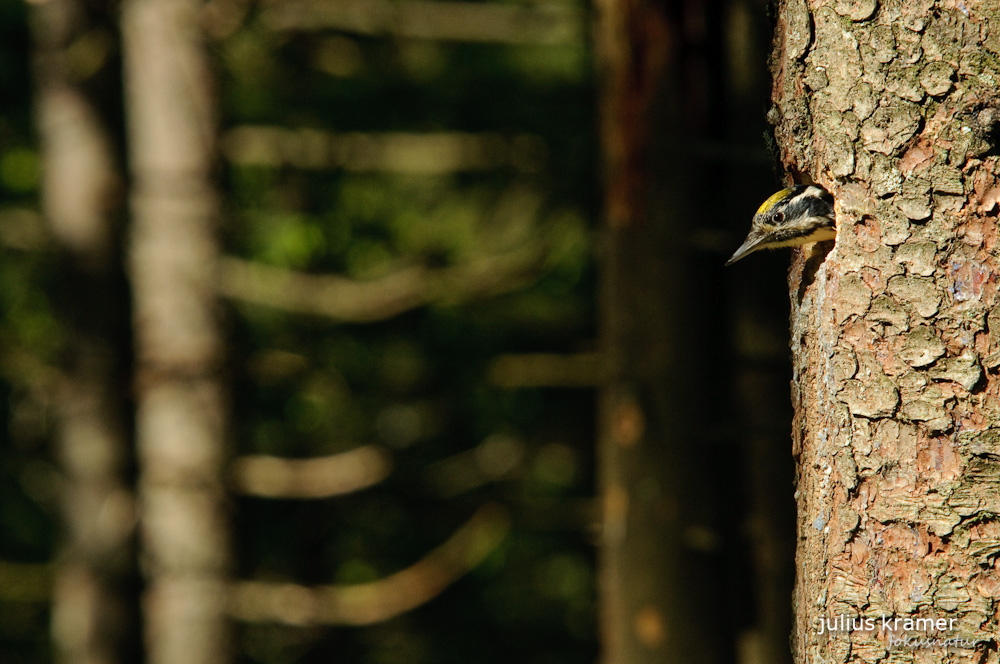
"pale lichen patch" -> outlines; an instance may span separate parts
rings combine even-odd
[[[869,157],[871,161],[870,171],[868,181],[873,191],[878,197],[883,197],[893,193],[899,192],[902,185],[903,177],[895,161],[888,158],[884,155],[876,152],[870,153],[864,150],[859,150],[859,155],[863,154]]]
[[[982,456],[987,455],[1000,456],[1000,427],[993,427],[978,431],[962,431],[957,436],[957,443],[962,454],[973,456]],[[1000,532],[998,532],[998,541],[1000,541]]]
[[[982,370],[978,358],[975,353],[967,351],[958,357],[948,358],[939,361],[928,371],[928,375],[935,380],[948,380],[963,386],[967,391],[971,391],[979,381],[982,376]]]
[[[927,277],[933,275],[936,265],[936,256],[937,248],[935,244],[928,242],[913,242],[902,245],[898,248],[895,255],[897,260],[905,265],[910,273],[920,276]]]
[[[863,144],[868,150],[887,155],[894,154],[915,135],[920,126],[921,118],[920,108],[914,103],[897,98],[894,102],[883,102],[861,126],[860,135]]]
[[[849,350],[842,349],[835,352],[831,360],[831,369],[834,381],[838,383],[854,377],[858,369],[858,364],[853,352]]]
[[[910,175],[903,181],[899,195],[895,197],[896,206],[909,218],[916,221],[927,219],[931,214],[931,182],[925,177]]]
[[[920,74],[919,80],[920,84],[929,95],[937,97],[942,96],[951,90],[955,73],[954,67],[946,62],[937,61],[929,63],[924,67]]]
[[[972,459],[967,467],[961,483],[950,496],[949,503],[955,510],[959,514],[967,517],[976,514],[1000,514],[1000,460],[995,457],[976,456]]]
[[[908,218],[899,211],[891,207],[887,207],[880,216],[884,243],[888,246],[895,246],[900,245],[906,241],[911,235]]]
[[[866,313],[871,302],[873,294],[872,290],[865,282],[858,273],[853,272],[843,276],[840,280],[839,287],[841,295],[835,308],[838,323],[842,323],[849,317],[853,315],[861,316]]]
[[[848,18],[856,22],[863,21],[870,18],[874,14],[878,4],[877,0],[835,0],[834,8],[837,13]]]
[[[889,65],[885,85],[885,89],[903,99],[913,102],[919,102],[923,99],[925,92],[919,80],[913,74],[913,66],[892,61]]]
[[[927,319],[937,313],[941,300],[941,294],[931,279],[927,278],[911,276],[895,276],[890,279],[888,286],[888,291],[910,305],[917,314]]]
[[[905,331],[909,326],[909,317],[902,305],[889,296],[881,295],[874,299],[870,307],[867,317],[869,320],[890,325],[895,330],[889,330],[890,333],[897,333],[901,331]]]
[[[945,353],[945,345],[932,327],[921,326],[915,328],[904,336],[903,348],[899,352],[899,357],[910,366],[917,368],[932,364]]]
[[[843,389],[839,393],[840,399],[846,404],[853,415],[871,418],[887,417],[893,414],[899,404],[899,392],[889,377],[881,373],[864,380],[853,379],[846,382]]]
[[[900,212],[910,219],[916,221],[920,221],[929,218],[931,214],[930,199],[930,194],[909,194],[897,197],[896,201],[896,205]]]

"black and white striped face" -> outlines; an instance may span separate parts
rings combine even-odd
[[[757,250],[794,246],[835,238],[836,234],[832,196],[819,185],[797,185],[780,191],[768,198],[759,208],[753,219],[751,229],[746,239],[725,265],[729,265]]]

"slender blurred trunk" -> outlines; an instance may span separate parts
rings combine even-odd
[[[739,511],[730,508],[737,488],[732,478],[734,455],[725,453],[717,422],[725,405],[718,393],[719,367],[724,363],[725,333],[722,308],[702,297],[702,292],[720,292],[722,274],[718,258],[699,254],[692,239],[704,217],[699,208],[713,181],[705,175],[706,165],[696,153],[696,141],[713,129],[711,67],[703,54],[712,52],[711,37],[702,29],[714,20],[709,6],[665,7],[658,3],[605,1],[597,3],[606,220],[601,307],[602,336],[611,376],[601,396],[598,461],[603,504],[603,536],[601,554],[601,624],[605,663],[677,662],[686,664],[728,662],[734,657],[733,589],[726,552]]]
[[[788,0],[780,4],[774,57],[776,138],[788,171],[820,180],[837,198],[838,238],[829,255],[802,253],[791,273],[795,420],[793,432],[798,455],[798,534],[794,646],[795,662],[903,659],[954,662],[995,660],[1000,587],[995,551],[1000,539],[1000,506],[997,420],[1000,416],[1000,307],[997,215],[1000,195],[998,56],[997,35],[1000,19],[948,3],[827,5]],[[950,648],[904,645],[902,639],[962,639]],[[933,619],[931,630],[906,621],[913,618]],[[851,618],[871,618],[870,627]]]
[[[111,134],[117,102],[117,63],[113,57],[116,38],[111,18],[76,0],[52,0],[31,6],[35,49],[36,106],[44,175],[41,205],[60,254],[61,310],[69,337],[62,380],[57,394],[59,418],[56,448],[65,481],[62,494],[63,538],[57,558],[53,596],[53,637],[56,660],[70,664],[110,664],[136,661],[138,641],[137,597],[138,575],[135,562],[131,440],[127,380],[128,357],[128,302],[120,256],[121,176]]]
[[[217,254],[216,231],[218,204],[212,180],[215,156],[214,97],[200,29],[201,3],[197,0],[125,0],[122,7],[126,109],[132,177],[129,270],[133,290],[140,509],[144,562],[148,586],[144,600],[147,658],[153,664],[222,664],[230,659],[229,628],[225,615],[227,574],[230,562],[229,529],[221,476],[225,455],[225,397],[221,377],[223,350],[213,286]]]

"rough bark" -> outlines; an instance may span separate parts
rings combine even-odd
[[[126,381],[128,301],[121,272],[119,227],[121,175],[109,129],[116,99],[104,95],[103,79],[115,85],[117,65],[106,46],[115,41],[110,15],[87,11],[85,3],[74,0],[54,0],[33,6],[37,122],[41,141],[44,175],[41,205],[60,256],[60,311],[69,337],[66,360],[57,393],[58,426],[55,444],[63,475],[62,496],[63,538],[54,573],[52,634],[56,661],[78,664],[107,664],[134,661],[138,644],[135,594],[138,583],[134,542],[134,497],[130,484],[132,461]],[[88,43],[88,73],[81,75],[77,44]]]
[[[221,380],[222,346],[214,295],[217,202],[211,178],[215,153],[213,99],[199,25],[201,3],[197,0],[127,0],[121,7],[130,162],[133,178],[129,266],[133,295],[136,360],[136,431],[140,470],[139,485],[141,527],[148,587],[144,600],[147,659],[152,664],[222,664],[231,657],[225,608],[230,551],[222,475],[225,456],[225,398]]]
[[[776,137],[783,161],[796,179],[815,179],[835,194],[838,230],[836,245],[823,261],[823,246],[797,257],[791,274],[794,426],[793,443],[798,459],[798,534],[794,648],[795,662],[997,661],[997,618],[1000,578],[995,568],[1000,542],[997,456],[1000,452],[1000,306],[997,243],[998,183],[997,140],[1000,21],[997,5],[938,2],[810,2],[786,0],[780,5],[773,63]],[[904,618],[945,619],[944,629],[907,629]],[[963,640],[949,648],[892,639],[925,637]],[[841,618],[872,618],[872,625],[846,622],[820,623]]]

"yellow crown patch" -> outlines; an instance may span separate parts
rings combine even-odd
[[[778,203],[790,197],[794,191],[794,188],[787,188],[777,192],[764,201],[758,209],[755,215],[760,215],[765,213]]]

